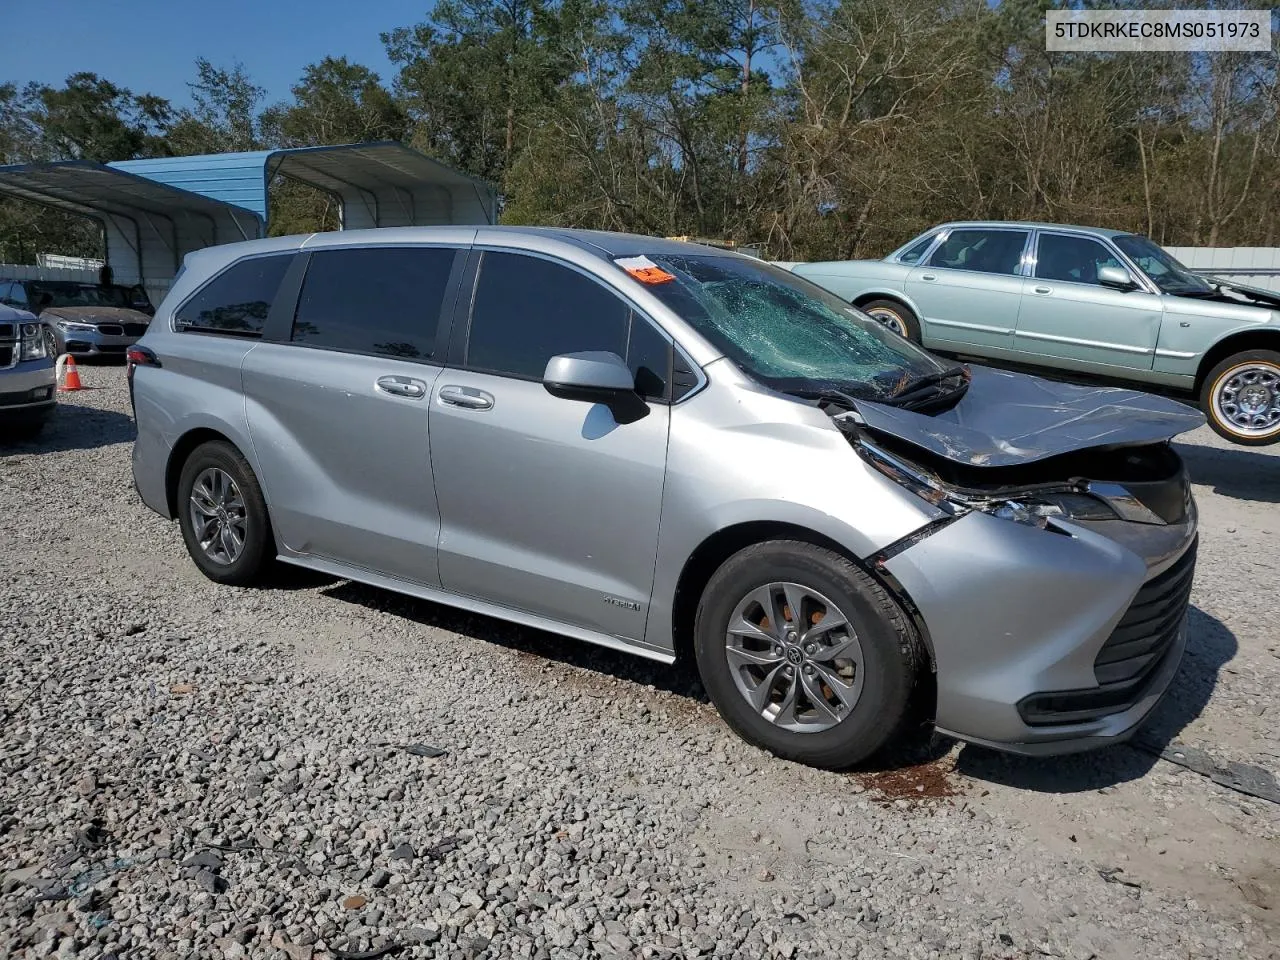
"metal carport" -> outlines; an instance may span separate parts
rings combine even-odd
[[[116,169],[131,172],[183,190],[244,207],[267,219],[268,215],[268,188],[276,175],[296,180],[334,195],[340,201],[342,229],[399,226],[496,223],[497,217],[497,190],[491,183],[463,174],[397,141],[380,142],[127,161],[111,164]]]
[[[162,294],[169,286],[187,253],[203,247],[264,236],[264,219],[248,209],[170,186],[116,167],[86,160],[0,166],[0,194],[96,220],[103,226],[107,257],[118,283],[142,284],[155,294]]]

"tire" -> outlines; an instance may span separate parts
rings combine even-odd
[[[867,302],[859,307],[860,310],[890,329],[919,345],[922,338],[918,317],[908,307],[896,301],[887,299],[875,299]]]
[[[1280,442],[1280,352],[1265,350],[1250,350],[1233,355],[1217,364],[1204,379],[1201,390],[1200,405],[1212,429],[1221,436],[1237,444],[1249,446],[1262,446]],[[1250,417],[1250,410],[1262,411]],[[1242,399],[1249,401],[1247,406],[1241,404]]]
[[[260,581],[273,557],[273,539],[267,510],[260,486],[251,468],[237,449],[225,442],[210,441],[195,448],[182,467],[176,496],[178,520],[188,552],[194,562],[208,578],[222,584],[247,586]],[[202,535],[213,529],[205,525],[198,534],[193,513],[193,492],[198,483],[201,488],[201,503],[221,506],[225,512],[218,521],[223,527],[230,526],[239,531],[240,550],[233,555],[228,548],[229,541],[220,535],[206,538],[214,545],[208,550],[202,545]],[[218,474],[232,481],[231,488],[222,485]],[[206,522],[215,518],[213,514],[205,513]]]
[[[745,740],[782,758],[821,768],[845,769],[869,758],[897,736],[906,721],[921,660],[921,644],[903,612],[881,586],[848,559],[832,551],[799,541],[769,541],[745,548],[728,559],[711,578],[701,598],[695,621],[695,656],[703,684],[724,721]],[[777,636],[769,620],[757,618],[764,606],[750,599],[754,595],[787,600],[779,616],[814,626],[831,614],[814,597],[830,601],[854,631],[858,662],[824,659],[826,650],[837,650],[849,634],[838,626],[813,644],[787,643],[781,656],[774,651],[769,665],[758,665],[759,650],[770,645],[749,629],[738,638],[730,635],[730,621],[742,617]],[[854,682],[840,687],[852,702],[831,707],[845,698],[836,694],[831,668],[843,663],[841,676]],[[790,593],[768,588],[783,584],[801,586],[798,617],[791,613]],[[772,684],[758,702],[766,703],[763,711],[750,704],[747,689],[756,679],[755,693]],[[785,707],[788,684],[798,690],[797,706],[789,713]],[[829,705],[822,711],[807,690],[816,688]],[[808,650],[815,645],[820,648],[811,660]]]

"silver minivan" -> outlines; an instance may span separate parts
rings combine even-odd
[[[1057,753],[1114,743],[1130,734],[1166,690],[1182,659],[1195,558],[1196,513],[1186,472],[1169,439],[1204,422],[1191,407],[1123,389],[1089,389],[940,360],[800,277],[729,251],[643,237],[553,229],[447,227],[354,231],[230,244],[193,253],[127,364],[137,426],[132,472],[144,503],[178,523],[192,559],[215,582],[247,586],[275,559],[671,663],[689,659],[723,718],[743,737],[784,757],[829,768],[853,765],[885,746],[922,705],[944,734],[1022,753]]]

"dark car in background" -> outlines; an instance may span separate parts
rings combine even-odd
[[[78,356],[95,355],[122,355],[147,331],[154,309],[142,286],[105,285],[88,282],[33,280],[0,280],[0,303],[36,314],[46,325],[50,352],[55,356],[68,353]]]

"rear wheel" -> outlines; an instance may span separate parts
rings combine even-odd
[[[226,442],[212,441],[199,446],[189,455],[179,478],[177,504],[178,519],[186,546],[192,559],[206,576],[219,583],[242,586],[251,584],[259,580],[271,556],[269,549],[272,539],[265,501],[255,475],[238,450]]]
[[[1267,350],[1252,350],[1231,356],[1214,367],[1203,382],[1200,401],[1210,425],[1218,434],[1238,444],[1247,445],[1267,445],[1280,441],[1280,353]]]
[[[700,677],[722,717],[741,737],[782,757],[818,767],[847,768],[871,756],[898,733],[907,715],[919,660],[919,643],[898,606],[873,579],[842,555],[801,541],[772,541],[745,548],[725,562],[709,581],[700,603],[695,626],[695,648]]]
[[[910,309],[897,301],[885,299],[876,299],[861,305],[859,309],[896,333],[916,343],[921,343],[921,332],[918,319]]]

